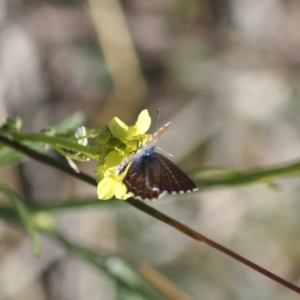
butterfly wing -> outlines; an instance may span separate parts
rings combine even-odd
[[[187,193],[198,190],[193,181],[171,161],[160,153],[155,152],[151,152],[146,154],[142,154],[136,157],[132,162],[123,181],[123,182],[127,188],[127,191],[132,193],[135,198],[143,200],[144,199],[156,199],[161,197],[166,194],[176,194]]]
[[[160,153],[155,152],[152,154],[154,154],[160,165],[160,169],[163,170],[161,178],[162,181],[166,183],[165,185],[166,189],[169,194],[176,194],[187,193],[195,191],[198,189],[194,182],[175,164],[170,160]]]

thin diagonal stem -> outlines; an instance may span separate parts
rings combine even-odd
[[[211,240],[185,225],[172,218],[167,215],[162,213],[140,201],[133,199],[128,199],[126,202],[138,209],[178,230],[194,239],[205,243],[215,249],[235,259],[269,278],[282,285],[300,294],[300,288],[259,266],[234,252]],[[0,136],[0,142],[28,156],[45,164],[47,164],[71,175],[95,186],[97,185],[95,179],[84,173],[77,173],[69,167],[46,155],[37,152],[19,143],[2,136]]]

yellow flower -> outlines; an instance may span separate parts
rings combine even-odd
[[[114,196],[119,199],[124,200],[133,195],[127,192],[126,187],[123,183],[123,180],[126,174],[127,170],[118,176],[115,171],[121,162],[129,156],[135,153],[138,149],[140,147],[146,143],[149,138],[149,134],[146,134],[151,124],[151,119],[147,110],[143,110],[139,115],[138,119],[134,126],[128,126],[116,117],[111,120],[106,127],[103,128],[100,132],[97,140],[100,145],[100,155],[99,164],[96,173],[96,177],[98,184],[97,190],[98,198],[102,200],[107,200]]]
[[[115,195],[117,199],[125,200],[131,196],[132,196],[131,193],[127,193],[125,185],[122,182],[119,178],[119,176],[117,176],[112,172],[111,174],[99,182],[97,189],[98,198],[101,200],[107,200],[114,196]]]

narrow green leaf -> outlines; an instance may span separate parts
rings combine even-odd
[[[83,123],[85,119],[85,115],[79,112],[76,112],[69,117],[64,120],[58,124],[54,125],[52,128],[56,130],[58,132],[70,129],[72,129],[80,127]]]
[[[2,146],[0,148],[0,166],[11,164],[17,164],[21,162],[26,160],[25,156],[18,152],[8,147]]]
[[[72,242],[64,237],[63,235],[58,232],[52,231],[42,230],[40,231],[48,235],[49,235],[57,241],[66,249],[71,253],[76,256],[80,258],[84,261],[92,265],[96,268],[99,269],[109,275],[116,280],[118,284],[131,291],[135,293],[135,296],[139,296],[139,299],[160,300],[158,299],[164,300],[167,298],[146,281],[144,280],[142,276],[131,267],[124,259],[119,257],[115,255],[104,254],[82,246]]]
[[[21,199],[21,198],[8,188],[2,185],[0,185],[0,192],[2,192],[7,198],[18,214],[20,218],[24,224],[27,232],[28,233],[31,240],[31,243],[33,251],[37,256],[39,255],[41,251],[40,246],[38,239],[37,232],[35,228],[34,223],[30,214],[26,207],[23,203]]]

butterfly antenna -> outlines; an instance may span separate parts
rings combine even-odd
[[[160,129],[159,128],[159,122],[160,108],[157,108],[157,112],[156,125],[156,130]]]
[[[159,147],[155,147],[167,155],[172,158],[173,158],[175,157],[171,154],[167,152],[161,148]]]

